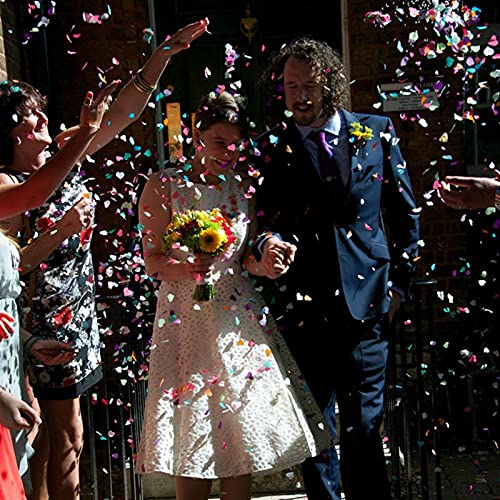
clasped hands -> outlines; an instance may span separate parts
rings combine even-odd
[[[75,350],[71,344],[53,339],[30,335],[24,330],[23,336],[29,335],[27,339],[23,343],[25,351],[43,363],[50,366],[64,364],[68,363],[74,359],[76,355]],[[10,321],[11,316],[4,312],[0,312],[0,340],[5,339],[15,332],[12,326],[14,320]]]
[[[41,420],[35,410],[25,402],[4,389],[0,387],[0,424],[10,429],[30,429],[35,423],[40,424]],[[75,355],[73,347],[69,344],[50,339],[38,338],[31,344],[30,353],[39,360],[48,365],[64,364],[74,359]],[[10,314],[4,311],[0,311],[0,341],[4,340],[15,333],[15,318]]]
[[[265,276],[271,279],[276,279],[285,274],[294,260],[297,247],[289,242],[283,241],[276,237],[272,236],[266,240],[261,259],[259,264]]]
[[[30,354],[43,363],[50,366],[55,365],[67,364],[75,358],[75,351],[71,344],[66,343],[51,339],[39,338],[32,346],[30,350]]]

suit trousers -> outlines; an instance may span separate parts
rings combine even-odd
[[[322,306],[314,301],[302,303],[301,322],[293,328],[288,325],[283,334],[302,371],[306,381],[324,413],[335,440],[340,444],[340,462],[334,445],[317,457],[306,460],[302,467],[304,482],[309,500],[340,500],[340,490],[344,491],[347,500],[390,500],[391,496],[380,432],[383,411],[385,376],[388,348],[389,321],[387,313],[371,320],[361,321],[353,319],[348,310],[342,294],[329,298]],[[339,410],[339,433],[337,429],[335,402]]]

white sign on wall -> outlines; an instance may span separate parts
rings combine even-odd
[[[410,81],[405,83],[392,83],[380,85],[380,93],[384,112],[412,110],[421,110],[428,109],[433,110],[439,107],[439,99],[437,93],[434,88],[436,82],[430,82],[415,84]]]

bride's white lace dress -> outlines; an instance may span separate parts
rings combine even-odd
[[[170,200],[172,211],[181,212],[187,209],[208,210],[217,207],[230,219],[237,241],[232,255],[218,263],[214,275],[216,295],[213,301],[196,303],[192,298],[195,285],[194,281],[162,282],[159,292],[150,357],[150,370],[144,419],[136,467],[137,473],[163,472],[171,475],[210,479],[248,474],[267,473],[288,468],[319,452],[330,444],[328,428],[303,379],[260,295],[255,289],[251,278],[241,267],[240,260],[248,241],[248,198],[236,175],[231,174],[220,185],[191,184],[173,169],[164,172],[170,184]],[[185,259],[186,253],[178,251],[176,258]]]

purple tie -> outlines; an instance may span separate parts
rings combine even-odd
[[[323,130],[309,132],[308,137],[316,144],[318,151],[318,160],[321,179],[324,181],[331,182],[342,185],[343,183],[338,167],[337,167],[332,149],[327,143],[324,130]]]

